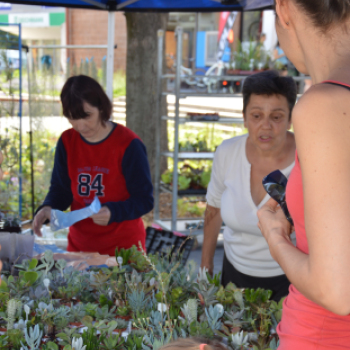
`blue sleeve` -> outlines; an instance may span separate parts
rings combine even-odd
[[[125,178],[127,189],[131,197],[124,201],[103,203],[103,205],[108,207],[111,213],[111,218],[109,223],[116,222],[121,222],[127,220],[131,220],[139,218],[153,209],[153,189],[145,145],[138,139],[134,139],[125,151],[122,162],[122,171]]]
[[[73,195],[71,189],[71,181],[68,174],[67,157],[66,151],[64,147],[62,139],[60,138],[57,144],[55,154],[54,165],[51,179],[51,183],[49,191],[42,205],[38,208],[36,212],[38,212],[42,207],[46,206],[50,206],[54,209],[57,209],[63,211],[68,209],[71,204],[73,200]]]

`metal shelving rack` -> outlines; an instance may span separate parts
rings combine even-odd
[[[214,159],[214,153],[210,152],[196,153],[198,152],[179,152],[179,125],[189,122],[195,123],[196,121],[180,118],[180,99],[192,96],[199,97],[233,97],[242,95],[223,93],[196,93],[190,92],[186,93],[180,90],[182,77],[181,76],[182,52],[182,36],[183,32],[181,27],[177,27],[175,34],[177,42],[176,57],[176,70],[175,74],[163,74],[162,70],[163,64],[164,31],[158,30],[158,60],[157,83],[158,97],[157,106],[156,149],[155,189],[155,198],[154,219],[156,223],[166,230],[177,231],[177,200],[179,196],[177,186],[172,186],[171,190],[165,187],[160,184],[160,157],[164,156],[173,158],[173,184],[177,184],[178,180],[178,161],[185,159]],[[174,121],[174,151],[161,152],[160,147],[160,124],[162,120],[170,120]],[[160,219],[159,196],[161,191],[167,192],[172,194],[172,207],[171,226],[167,225],[164,221]],[[175,117],[161,116],[161,98],[168,95],[175,95]],[[197,121],[202,123],[227,123],[243,124],[243,118],[222,118],[218,121]],[[175,87],[172,93],[162,91],[163,79],[175,78]],[[246,77],[238,76],[224,76],[216,77],[214,76],[209,79],[225,80],[227,81],[238,80],[242,80]]]

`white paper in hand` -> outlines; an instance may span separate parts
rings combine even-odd
[[[58,210],[52,209],[51,214],[50,227],[52,231],[56,231],[60,229],[67,228],[78,222],[87,218],[94,214],[98,213],[101,208],[101,204],[98,198],[99,197],[95,197],[93,201],[89,206],[82,209],[73,211],[66,213]]]

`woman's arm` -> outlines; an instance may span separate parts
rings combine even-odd
[[[220,211],[222,195],[226,187],[224,183],[226,169],[226,165],[228,164],[227,156],[230,151],[223,143],[217,149],[214,156],[210,181],[208,186],[206,200],[207,198],[207,205],[205,213],[204,232],[204,239],[202,248],[201,267],[206,267],[211,275],[213,272],[214,267],[213,260],[216,248],[218,235],[222,224],[222,220]]]
[[[36,211],[33,223],[33,227],[34,231],[37,235],[41,236],[40,230],[42,225],[50,219],[51,208],[52,208],[64,211],[71,205],[73,199],[73,195],[71,191],[71,183],[68,172],[66,151],[61,138],[60,137],[57,144],[55,153],[54,166],[51,179],[51,183],[49,191],[43,203]]]
[[[201,268],[206,267],[211,275],[213,274],[214,265],[213,260],[217,243],[217,239],[222,225],[222,220],[220,212],[220,208],[217,208],[207,204],[204,221],[204,239],[202,249]]]
[[[305,226],[309,249],[309,255],[303,253],[292,246],[288,240],[289,228],[279,209],[275,211],[276,207],[270,202],[259,213],[259,218],[262,231],[268,242],[272,255],[281,266],[289,279],[298,290],[311,300],[335,313],[342,315],[350,315],[350,158],[350,114],[349,91],[343,88],[326,85],[318,85],[309,90],[299,102],[293,113],[293,121],[300,165],[302,172],[304,202]]]
[[[153,209],[153,189],[145,145],[138,139],[134,139],[127,148],[123,157],[122,164],[122,169],[126,184],[130,196],[126,201],[110,202],[105,203],[102,205],[108,207],[111,214],[109,223],[116,222],[121,222],[127,220],[131,220],[139,218]]]

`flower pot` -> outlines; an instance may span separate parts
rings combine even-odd
[[[72,328],[76,328],[81,327],[84,325],[80,322],[72,322],[68,325]]]
[[[126,328],[122,328],[124,329],[117,329],[113,330],[113,333],[117,333],[121,334],[122,332],[126,331]]]
[[[128,321],[129,320],[133,317],[129,316],[131,315],[123,316],[116,315],[115,318],[118,319],[118,318],[121,319]]]

